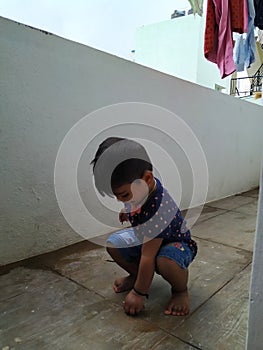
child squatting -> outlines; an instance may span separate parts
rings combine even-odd
[[[123,202],[124,206],[119,215],[120,222],[129,221],[132,227],[111,234],[107,240],[107,251],[115,262],[128,273],[128,276],[115,280],[113,287],[116,293],[129,291],[122,304],[125,312],[130,315],[136,315],[144,309],[144,302],[148,295],[153,278],[155,272],[161,275],[171,286],[171,297],[164,311],[165,315],[184,316],[189,313],[188,273],[188,267],[197,254],[197,245],[193,239],[179,208],[158,179],[154,177],[152,163],[144,147],[134,140],[116,137],[109,137],[101,143],[92,162],[95,186],[101,195],[115,196],[118,201]]]

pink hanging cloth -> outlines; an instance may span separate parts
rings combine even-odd
[[[231,8],[229,0],[208,0],[207,5],[206,24],[204,40],[204,52],[206,59],[214,63],[216,63],[220,71],[221,79],[231,74],[235,71],[235,66],[233,58],[233,44],[231,24]],[[239,0],[230,0],[233,1],[241,1]],[[243,4],[243,0],[241,3]]]
[[[230,0],[230,8],[231,24],[231,28],[232,32],[234,32],[242,34],[247,32],[248,26],[248,15],[247,0]]]

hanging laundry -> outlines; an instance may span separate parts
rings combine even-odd
[[[258,36],[257,40],[261,45],[262,50],[263,48],[263,30],[260,30],[259,28],[258,32]]]
[[[230,8],[231,24],[231,28],[232,32],[236,32],[241,34],[247,32],[248,21],[247,18],[247,1],[245,0],[230,0]]]
[[[240,72],[245,70],[245,69],[250,67],[250,66],[255,60],[256,48],[256,44],[254,30],[254,26],[255,12],[253,0],[247,0],[248,12],[248,29],[247,34],[242,35],[238,34],[235,37],[235,44],[233,54],[234,60],[236,67],[236,71]]]
[[[255,15],[254,24],[257,27],[262,30],[263,30],[263,1],[261,0],[254,0]]]
[[[235,43],[233,53],[233,57],[237,73],[245,70],[245,44],[244,46],[245,39],[242,34],[234,33],[234,37]]]
[[[195,16],[196,12],[199,16],[202,16],[203,12],[203,0],[188,0],[190,4],[192,9],[193,9],[193,13]]]
[[[208,0],[207,5],[206,24],[204,42],[204,52],[206,59],[214,63],[216,63],[220,71],[221,79],[231,74],[235,71],[235,66],[233,58],[233,43],[231,26],[230,13],[230,5],[228,0]]]

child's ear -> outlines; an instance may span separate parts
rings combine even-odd
[[[151,171],[147,170],[146,170],[143,175],[142,179],[146,182],[148,186],[152,183],[154,176],[153,178],[153,173]]]

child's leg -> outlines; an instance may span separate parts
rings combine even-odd
[[[114,283],[113,287],[115,292],[118,293],[130,290],[132,289],[135,283],[137,277],[138,269],[138,264],[131,262],[126,261],[118,249],[112,246],[113,247],[107,247],[107,250],[110,255],[115,262],[122,268],[130,274],[126,277],[123,277],[115,280]]]
[[[126,277],[120,278],[115,280],[113,288],[116,293],[123,292],[132,289],[135,283],[137,276],[138,270],[141,251],[141,246],[139,242],[134,234],[133,229],[125,229],[115,233],[114,233],[108,238],[107,243],[107,250],[110,255],[115,262],[122,268],[130,274]]]
[[[168,258],[164,257],[157,257],[157,265],[158,271],[162,276],[162,277],[169,282],[172,288],[172,295],[170,300],[164,313],[168,315],[182,316],[187,315],[190,310],[189,294],[187,289],[188,275],[188,269],[183,269],[174,261]]]
[[[185,243],[179,242],[175,242],[162,247],[159,252],[157,256],[156,262],[158,271],[162,276],[166,280],[171,284],[172,295],[170,300],[165,311],[165,314],[170,315],[183,316],[188,314],[190,310],[190,306],[189,295],[187,288],[188,278],[188,265],[192,262],[194,254],[191,250]]]

